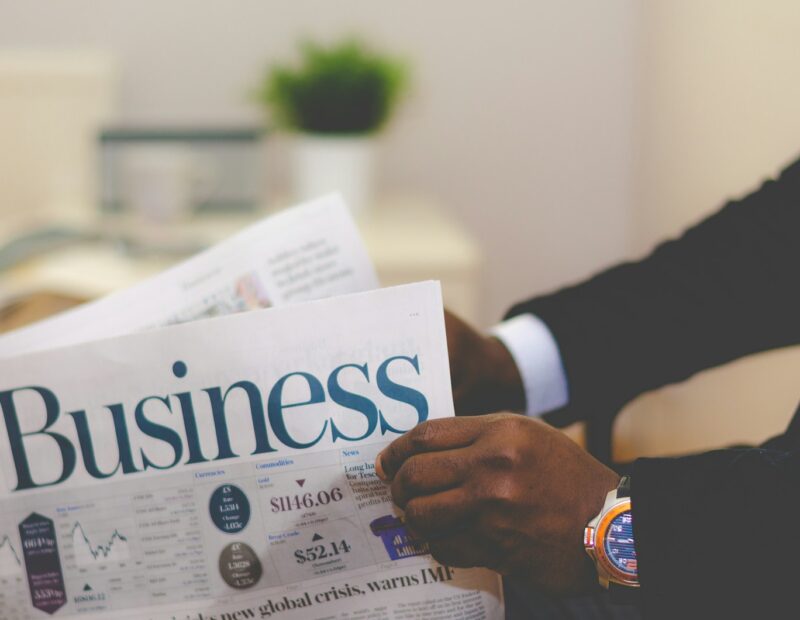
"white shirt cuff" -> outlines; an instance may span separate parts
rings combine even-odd
[[[565,406],[569,401],[567,380],[558,346],[550,330],[544,322],[533,314],[523,314],[503,322],[492,328],[491,333],[506,346],[515,362],[523,382],[526,399],[526,415],[537,416],[549,411]]]

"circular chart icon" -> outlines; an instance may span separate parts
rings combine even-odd
[[[219,569],[222,579],[230,586],[237,589],[247,589],[257,584],[263,573],[262,565],[255,552],[249,545],[239,542],[235,542],[226,546],[221,553],[219,560]]]
[[[234,485],[227,484],[219,487],[212,493],[209,504],[210,515],[213,522],[220,531],[231,534],[239,532],[247,526],[251,514],[250,503],[244,492]]]

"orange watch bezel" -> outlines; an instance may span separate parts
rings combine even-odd
[[[629,497],[610,508],[596,526],[594,537],[594,552],[598,561],[607,573],[611,581],[628,585],[638,585],[638,579],[634,578],[629,574],[620,570],[608,557],[605,550],[605,539],[611,522],[622,513],[631,511],[631,503]]]

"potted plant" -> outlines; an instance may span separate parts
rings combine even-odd
[[[277,127],[293,132],[292,171],[295,194],[298,199],[312,198],[331,191],[340,191],[356,215],[362,212],[370,205],[375,152],[375,135],[385,126],[405,88],[407,77],[406,65],[400,61],[375,52],[358,40],[350,39],[328,46],[308,42],[301,46],[299,65],[275,65],[268,71],[259,94]]]

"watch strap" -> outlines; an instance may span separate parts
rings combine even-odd
[[[612,603],[620,605],[638,605],[641,600],[641,591],[639,587],[631,587],[612,582],[609,582],[608,593],[609,591],[609,598]]]
[[[631,477],[625,474],[621,479],[617,488],[617,498],[623,498],[630,497],[631,487]]]

